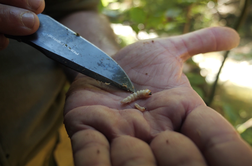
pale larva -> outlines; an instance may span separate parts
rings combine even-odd
[[[136,100],[140,98],[145,98],[150,97],[151,93],[152,94],[150,90],[149,89],[143,90],[142,90],[135,92],[127,97],[120,102],[124,104],[129,103]]]
[[[136,108],[142,112],[146,111],[145,110],[145,107],[142,107],[136,103],[134,104]]]

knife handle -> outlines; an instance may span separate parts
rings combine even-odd
[[[39,51],[43,53],[44,53],[47,57],[49,53],[50,55],[49,51],[43,48],[38,45],[37,45],[30,41],[33,40],[36,38],[37,38],[37,36],[35,32],[34,34],[25,36],[20,36],[8,35],[4,34],[4,36],[10,39],[13,39],[19,42],[22,42],[27,44],[33,47]]]
[[[25,42],[26,43],[30,35],[26,36],[20,36],[8,35],[4,34],[5,37],[7,38],[16,40],[20,42]]]

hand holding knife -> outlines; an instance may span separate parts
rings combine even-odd
[[[6,35],[7,37],[15,39],[26,43],[34,47],[43,53],[50,58],[76,71],[93,78],[97,80],[120,88],[121,89],[133,92],[135,91],[134,87],[131,81],[127,75],[121,67],[109,56],[97,47],[85,39],[81,37],[78,33],[74,32],[60,23],[48,16],[43,14],[39,14],[38,17],[40,21],[40,27],[34,34],[26,36],[12,36]]]

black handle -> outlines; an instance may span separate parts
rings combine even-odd
[[[25,37],[26,36],[19,36],[7,35],[5,34],[4,36],[10,39],[13,39],[19,41],[23,41]]]

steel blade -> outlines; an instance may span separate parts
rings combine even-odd
[[[135,91],[134,87],[131,81],[127,75],[121,67],[109,56],[101,50],[75,32],[66,27],[55,20],[48,16],[43,14],[39,14],[40,26],[37,32],[32,35],[26,37],[26,39],[20,39],[23,41],[35,47],[44,53],[49,57],[76,71],[100,81],[119,87],[119,88],[133,92]]]

